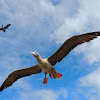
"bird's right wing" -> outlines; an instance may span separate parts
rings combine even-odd
[[[59,49],[52,55],[48,58],[48,60],[50,63],[50,64],[54,66],[57,62],[59,62],[73,49],[77,46],[83,43],[88,42],[94,39],[95,38],[97,38],[97,36],[100,36],[100,31],[98,32],[92,32],[79,35],[74,36],[65,41]]]
[[[1,91],[4,89],[5,89],[10,86],[16,81],[20,78],[34,74],[36,74],[42,72],[42,69],[37,65],[33,66],[28,68],[17,70],[11,73],[4,82],[0,88],[0,92]]]
[[[6,29],[7,28],[12,24],[9,24],[4,27]]]

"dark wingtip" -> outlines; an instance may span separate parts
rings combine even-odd
[[[4,88],[0,87],[0,92],[2,92]]]
[[[95,32],[96,37],[97,36],[100,36],[100,30],[99,32]]]
[[[11,24],[8,24],[9,27]]]
[[[100,31],[96,31],[98,32],[87,33],[90,35],[100,36]]]
[[[5,87],[5,82],[1,85],[0,90],[1,93],[4,89]]]

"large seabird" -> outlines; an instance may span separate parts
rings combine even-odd
[[[2,28],[0,28],[1,31],[2,29],[4,33],[6,30],[4,29],[6,29],[12,24],[9,24],[4,27],[2,24]]]
[[[1,86],[0,89],[1,92],[4,88],[5,89],[10,86],[16,81],[20,78],[34,74],[40,73],[40,72],[44,71],[45,75],[45,78],[43,82],[45,85],[48,81],[48,77],[47,79],[46,76],[47,72],[50,76],[52,78],[60,79],[62,76],[62,74],[58,73],[54,67],[54,65],[58,62],[59,62],[74,48],[78,45],[82,44],[83,43],[88,42],[94,39],[95,38],[97,38],[97,36],[100,36],[100,31],[98,32],[93,32],[80,35],[77,35],[72,37],[65,41],[62,45],[54,54],[49,57],[45,59],[42,58],[38,52],[29,52],[34,55],[34,56],[37,60],[38,64],[34,66],[28,68],[17,70],[11,73],[7,78]]]

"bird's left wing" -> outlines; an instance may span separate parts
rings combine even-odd
[[[3,28],[0,28],[0,30],[3,30]]]
[[[33,66],[28,68],[17,70],[11,73],[4,82],[0,88],[0,90],[1,92],[4,88],[5,89],[10,86],[16,81],[20,78],[34,74],[36,74],[42,72],[41,68],[37,65]]]
[[[6,29],[7,28],[12,24],[9,24],[4,27]]]
[[[77,35],[72,37],[65,41],[59,49],[52,55],[48,58],[48,60],[51,64],[52,65],[54,66],[56,63],[61,61],[70,51],[78,45],[83,44],[81,43],[90,42],[88,41],[95,39],[93,38],[97,38],[97,36],[100,36],[100,32],[92,32],[90,33],[86,33],[81,35]]]

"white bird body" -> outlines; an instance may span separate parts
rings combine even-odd
[[[52,70],[54,69],[54,65],[53,67],[48,61],[47,58],[44,59],[39,55],[40,56],[36,57],[38,64],[38,65],[44,72],[45,73],[52,74]],[[33,54],[35,54],[35,52],[30,52]]]
[[[29,53],[33,54],[36,59],[37,59],[38,65],[44,72],[45,74],[45,78],[43,82],[45,85],[48,81],[48,77],[47,79],[46,77],[47,72],[49,74],[51,78],[59,78],[59,80],[62,76],[63,75],[57,72],[56,71],[53,65],[50,64],[47,58],[43,59],[38,52],[31,52]]]
[[[51,69],[54,68],[48,61],[47,59],[40,59],[42,60],[38,61],[38,64],[41,69],[46,73],[52,74],[51,73]]]
[[[3,32],[5,32],[6,31],[3,25],[2,26]]]

